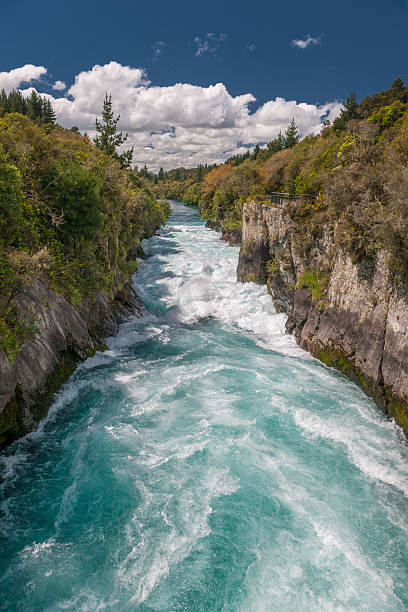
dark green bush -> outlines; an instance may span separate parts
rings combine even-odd
[[[23,217],[23,196],[20,172],[14,165],[8,163],[6,156],[0,147],[0,244],[5,245],[10,245],[15,241],[21,229]]]
[[[59,162],[53,166],[49,174],[46,178],[47,184],[43,187],[50,208],[57,214],[62,213],[60,230],[65,240],[89,239],[93,237],[97,231],[101,230],[103,225],[103,212],[104,208],[101,194],[102,180],[96,173],[80,165],[69,162]]]

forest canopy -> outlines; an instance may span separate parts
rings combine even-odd
[[[0,348],[5,349],[11,360],[15,358],[22,343],[33,331],[33,327],[15,308],[14,299],[25,285],[39,280],[76,303],[102,289],[111,298],[128,279],[137,264],[135,258],[140,252],[141,239],[150,235],[167,219],[169,208],[167,202],[159,202],[149,183],[126,166],[115,147],[121,143],[117,138],[112,152],[94,144],[77,130],[68,130],[56,125],[54,111],[45,98],[34,93],[27,99],[18,92],[0,93]]]
[[[311,237],[328,224],[333,227],[338,245],[342,246],[356,262],[374,262],[380,248],[387,249],[391,254],[392,272],[395,282],[401,286],[407,283],[408,259],[408,88],[398,77],[389,89],[364,99],[359,104],[354,91],[348,96],[337,119],[331,124],[326,120],[320,134],[300,137],[295,122],[291,122],[286,131],[262,147],[256,145],[252,151],[231,157],[222,164],[202,170],[196,169],[187,170],[179,169],[161,175],[157,185],[165,195],[179,199],[189,204],[197,204],[204,218],[221,226],[224,231],[242,228],[242,205],[251,199],[269,206],[274,206],[270,194],[276,192],[293,194],[298,203],[290,209],[306,248],[313,243]]]

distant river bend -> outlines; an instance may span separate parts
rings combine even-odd
[[[310,357],[284,331],[285,315],[276,314],[265,287],[236,283],[237,250],[219,241],[219,234],[205,228],[193,209],[173,202],[173,216],[159,235],[144,242],[149,258],[140,266],[133,282],[146,307],[145,317],[124,323],[118,336],[107,341],[109,349],[82,364],[57,396],[50,413],[37,432],[13,444],[0,455],[0,610],[229,611],[308,611],[337,610],[402,611],[408,609],[408,449],[402,434],[355,385]]]

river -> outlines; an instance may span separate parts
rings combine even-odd
[[[198,218],[195,209],[173,202],[173,216],[159,234],[143,243],[149,257],[138,268],[133,285],[147,308],[143,317],[122,324],[119,335],[108,340],[108,350],[82,363],[58,395],[38,431],[16,442],[0,454],[0,610],[225,611],[397,611],[408,610],[408,448],[401,430],[384,416],[359,388],[297,347],[293,338],[284,333],[285,315],[276,313],[264,286],[236,283],[237,248],[230,248]]]

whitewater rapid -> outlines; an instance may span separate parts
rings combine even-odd
[[[404,436],[355,385],[310,357],[284,331],[285,315],[276,313],[265,287],[236,283],[237,248],[229,248],[214,231],[206,229],[193,208],[173,202],[173,216],[159,235],[143,243],[149,257],[140,264],[133,285],[146,306],[143,318],[132,318],[121,326],[119,335],[107,340],[108,350],[82,363],[60,393],[38,431],[13,444],[0,455],[0,610],[231,611],[397,611],[408,610],[408,450]]]

